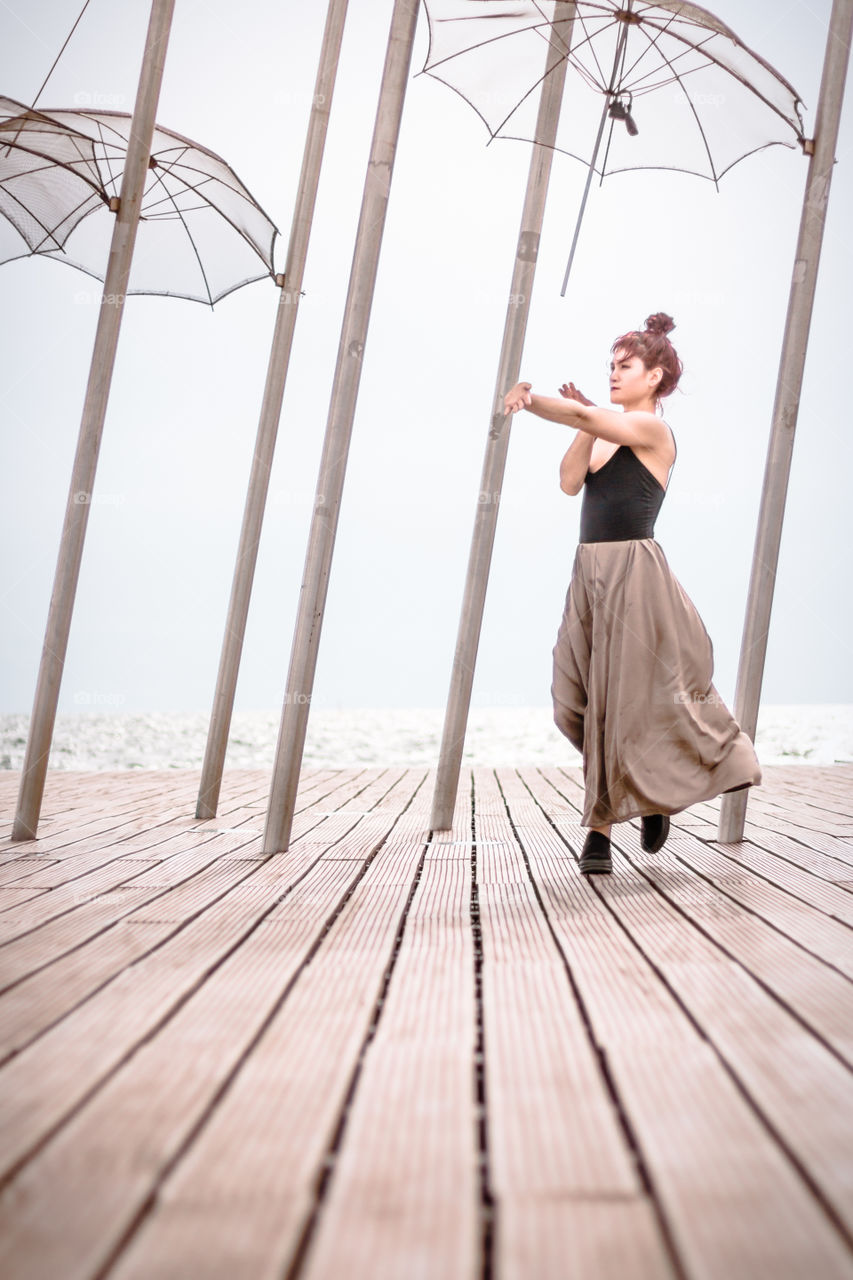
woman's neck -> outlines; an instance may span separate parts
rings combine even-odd
[[[624,412],[647,412],[653,414],[657,414],[658,404],[657,400],[644,397],[632,403],[624,403],[622,407]]]

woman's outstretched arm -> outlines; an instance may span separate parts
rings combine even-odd
[[[560,399],[540,395],[532,392],[531,384],[521,381],[505,396],[505,409],[508,414],[525,409],[546,420],[577,428],[581,431],[610,442],[632,446],[651,447],[658,445],[666,431],[664,422],[653,413],[641,411],[617,411],[578,401],[572,398]]]

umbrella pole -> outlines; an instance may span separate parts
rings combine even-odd
[[[561,298],[565,295],[588,199],[592,179],[600,147],[609,107],[609,100],[605,98],[605,103],[600,122],[592,158],[589,166],[584,190],[577,218],[560,294]]]
[[[815,134],[805,190],[776,391],[735,693],[735,718],[751,739],[755,738],[785,504],[817,276],[853,29],[853,0],[833,0],[816,119]],[[726,844],[743,839],[748,794],[746,790],[722,796],[718,840]]]
[[[588,199],[592,178],[597,160],[605,127],[614,93],[624,62],[625,51],[627,44],[628,26],[626,22],[622,27],[615,56],[608,90],[605,99],[593,152],[588,171],[581,203],[577,218],[560,294],[561,298],[565,295]],[[605,156],[605,169],[609,152],[609,141],[608,150]],[[627,9],[631,10],[631,0],[628,0]]]
[[[568,61],[563,53],[552,71],[544,77],[517,247],[490,423],[485,452],[443,732],[430,823],[432,830],[448,829],[452,823],[491,559],[496,529],[500,495],[509,443],[511,419],[504,415],[503,398],[508,389],[517,381],[526,331],[555,140]],[[572,3],[557,4],[553,20],[574,18],[575,7]]]
[[[12,835],[13,841],[36,838],[66,651],[101,438],[145,182],[174,4],[174,0],[153,0],[120,194],[120,203],[114,227],[57,564]]]
[[[395,0],[373,137],[368,164],[322,454],[273,773],[263,844],[265,854],[288,849],[302,758],[328,582],[371,307],[420,0]]]
[[[263,518],[294,333],[347,8],[348,0],[330,0],[326,21],[280,298],[278,307],[235,568],[211,718],[197,802],[196,818],[211,818],[216,814]]]

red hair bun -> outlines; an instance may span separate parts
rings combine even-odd
[[[645,322],[646,330],[652,334],[666,335],[676,327],[673,318],[662,311],[648,317]]]

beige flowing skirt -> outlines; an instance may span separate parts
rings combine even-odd
[[[564,612],[554,651],[552,695],[556,725],[583,755],[585,785],[584,826],[597,826],[655,813],[671,815],[701,801],[761,782],[760,767],[751,741],[735,721],[712,684],[713,647],[699,613],[671,571],[662,549],[653,538],[579,544]]]

